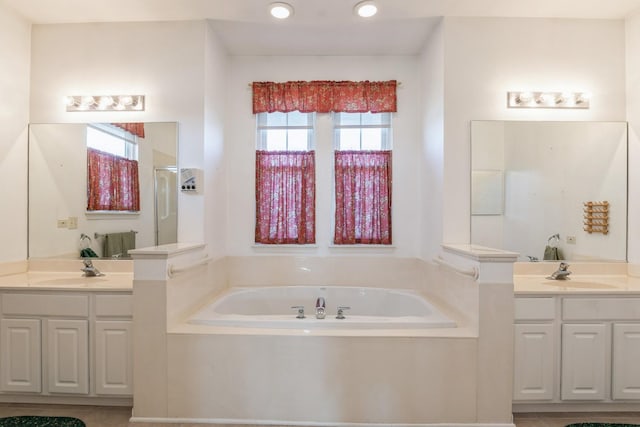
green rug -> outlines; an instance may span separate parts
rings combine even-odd
[[[85,423],[77,418],[65,417],[32,416],[13,416],[15,417],[0,418],[0,427],[86,427]]]
[[[638,424],[631,424],[609,423],[594,423],[589,422],[585,423],[576,423],[567,425],[566,427],[640,427],[640,425]]]

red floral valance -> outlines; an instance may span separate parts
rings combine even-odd
[[[377,113],[397,111],[397,104],[396,93],[397,81],[396,80],[377,82],[364,81],[360,82],[344,81],[292,81],[280,83],[268,82],[253,82],[253,113],[289,112],[293,111],[326,113],[331,112],[338,112],[361,113],[368,112]]]
[[[144,127],[144,123],[112,123],[112,125],[120,128],[132,134],[141,138],[145,137]]]

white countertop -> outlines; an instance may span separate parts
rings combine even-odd
[[[568,280],[552,280],[545,278],[549,275],[542,275],[533,274],[529,275],[514,275],[514,292],[516,296],[521,295],[539,295],[543,294],[560,295],[611,295],[640,294],[640,278],[614,274],[604,275],[587,274],[581,275],[576,275],[572,274]]]
[[[104,276],[92,277],[85,277],[82,272],[36,271],[29,271],[27,272],[0,276],[0,290],[47,290],[80,291],[131,291],[133,286],[133,273],[129,272],[107,272]]]

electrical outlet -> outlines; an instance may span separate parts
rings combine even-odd
[[[64,219],[60,219],[62,220],[57,220],[57,227],[60,228],[68,228],[68,220]]]
[[[69,217],[68,220],[68,228],[71,229],[77,229],[78,227],[78,218],[76,217]]]
[[[576,244],[576,237],[574,236],[567,236],[566,239],[566,243],[569,244]]]

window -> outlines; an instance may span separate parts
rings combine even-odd
[[[255,242],[262,244],[315,244],[315,154],[313,150],[314,122],[314,113],[292,113],[261,113],[257,115],[256,186],[256,213]]]
[[[136,212],[140,210],[138,158],[137,140],[135,136],[114,126],[103,124],[98,125],[88,125],[87,131],[87,211],[113,211]]]
[[[87,147],[95,149],[103,152],[108,153],[131,160],[138,160],[138,150],[137,137],[126,131],[115,126],[107,124],[92,124],[87,126]]]
[[[335,189],[334,244],[381,244],[390,245],[392,241],[391,207],[392,165],[391,138],[391,113],[335,113],[334,119],[335,151],[334,155]]]
[[[314,123],[315,117],[314,113],[301,113],[296,111],[288,113],[261,113],[257,115],[258,143],[258,149],[269,151],[309,151],[313,148]]]
[[[367,150],[387,150],[391,149],[391,113],[334,113],[335,146],[337,150],[354,150],[358,151]]]

